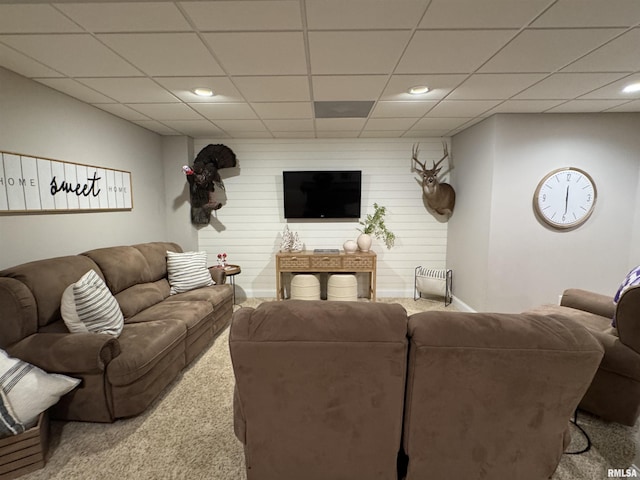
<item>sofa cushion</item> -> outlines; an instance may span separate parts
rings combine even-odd
[[[136,323],[127,323],[118,339],[121,349],[121,354],[112,360],[107,367],[107,379],[113,385],[121,386],[131,384],[152,370],[157,363],[176,348],[181,349],[184,356],[184,343],[186,335],[186,326],[183,322],[176,320],[159,320]]]
[[[143,280],[147,282],[153,282],[163,278],[167,277],[167,269],[166,252],[170,251],[179,253],[183,251],[178,244],[169,242],[151,242],[148,243],[133,245],[133,247],[140,251],[146,260],[149,266],[150,277]]]
[[[104,276],[107,285],[114,295],[133,285],[146,282],[152,277],[150,267],[140,250],[130,246],[117,246],[92,250],[82,254],[92,259],[100,268]]]
[[[103,281],[94,270],[90,270],[76,282],[68,287],[63,294],[61,304],[61,312],[64,322],[71,333],[97,333],[118,336],[122,330],[124,323],[124,318],[120,306]]]
[[[10,357],[4,350],[0,350],[0,387],[4,392],[11,406],[16,419],[28,428],[36,423],[39,414],[58,402],[59,398],[74,389],[82,381],[74,378],[59,374],[50,374],[35,366],[18,359]]]
[[[169,296],[164,302],[183,301],[206,301],[210,303],[215,311],[221,305],[226,302],[231,302],[233,297],[233,287],[227,283],[223,285],[216,285],[213,287],[208,287],[200,288],[183,293]]]
[[[193,328],[206,319],[213,311],[211,304],[206,301],[173,301],[171,302],[162,302],[152,306],[142,311],[136,315],[128,319],[126,323],[131,323],[146,322],[158,320],[176,320],[182,322],[186,325],[188,330]]]
[[[198,288],[213,285],[214,283],[207,267],[207,255],[205,251],[177,253],[167,250],[167,267],[169,283],[171,287],[170,291],[171,295],[186,292]]]
[[[160,302],[169,296],[169,285],[167,279],[162,279],[155,282],[144,283],[131,286],[115,295],[115,297],[119,304],[126,320],[147,308]]]

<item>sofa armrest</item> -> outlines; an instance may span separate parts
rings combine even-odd
[[[609,319],[613,318],[615,311],[615,306],[613,303],[613,297],[597,293],[579,289],[568,289],[563,292],[561,302],[561,306],[569,307],[602,316]]]
[[[213,267],[209,267],[209,271],[212,278],[216,284],[224,284],[226,281],[226,272],[221,268]]]
[[[104,371],[108,363],[120,354],[120,345],[117,338],[109,335],[93,333],[36,333],[23,339],[9,347],[7,351],[10,355],[32,364],[50,373],[74,374],[83,373],[94,373]]]

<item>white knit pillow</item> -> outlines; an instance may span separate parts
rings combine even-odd
[[[179,253],[167,251],[167,263],[168,279],[170,286],[170,295],[181,293],[194,289],[215,284],[212,278],[207,266],[207,253],[204,251]]]
[[[59,374],[50,374],[35,366],[18,359],[10,357],[4,350],[0,350],[0,387],[3,391],[6,399],[10,405],[15,419],[27,428],[33,426],[36,422],[39,414],[58,402],[59,398],[72,390],[79,384],[81,380]]]
[[[71,333],[102,333],[117,336],[121,334],[124,324],[124,317],[117,301],[104,282],[94,270],[90,270],[76,282],[65,289],[61,302],[61,312],[64,322]]]

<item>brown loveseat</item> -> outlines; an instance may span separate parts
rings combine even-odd
[[[580,325],[541,315],[444,312],[424,312],[407,317],[405,310],[397,304],[289,300],[262,304],[256,309],[244,308],[234,313],[230,333],[230,349],[236,380],[234,415],[236,435],[244,445],[248,480],[373,480],[445,478],[467,478],[541,480],[551,477],[569,440],[569,419],[594,375],[604,351],[597,341]]]
[[[205,348],[219,331],[229,323],[232,313],[232,287],[224,284],[224,273],[217,269],[210,269],[218,284],[170,296],[167,270],[166,251],[181,252],[180,246],[174,243],[155,242],[136,245],[96,249],[81,254],[36,261],[6,269],[0,272],[0,347],[13,356],[33,364],[51,373],[60,373],[83,380],[79,387],[63,397],[52,410],[53,418],[72,420],[107,422],[141,413],[178,374],[190,362]],[[66,287],[75,282],[90,269],[95,270],[114,295],[124,315],[125,325],[119,337],[96,333],[69,333],[60,313],[61,297]]]

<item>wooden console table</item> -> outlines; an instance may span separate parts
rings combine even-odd
[[[375,252],[358,252],[351,254],[347,254],[342,251],[338,253],[315,253],[311,250],[295,253],[276,253],[276,299],[281,301],[284,297],[284,287],[282,281],[282,274],[286,272],[293,273],[317,273],[324,272],[337,273],[364,272],[369,274],[370,291],[369,293],[371,301],[376,301],[376,270],[377,260]]]

